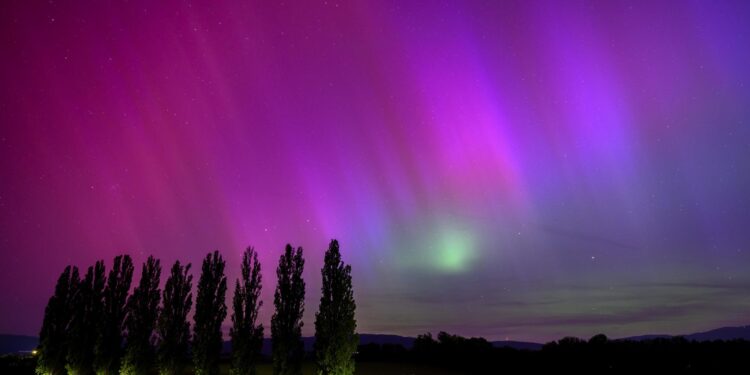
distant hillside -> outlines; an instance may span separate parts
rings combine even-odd
[[[696,333],[684,336],[687,340],[706,341],[739,339],[750,340],[750,326],[742,326],[738,327],[724,327],[704,332]]]
[[[645,335],[622,338],[621,340],[625,340],[640,341],[661,338],[668,338],[681,336],[688,340],[701,341],[728,340],[739,339],[750,340],[750,326],[741,326],[737,327],[725,327],[702,332],[683,335]]]
[[[30,352],[35,349],[38,344],[38,338],[33,336],[13,335],[6,335],[0,334],[0,355],[4,354],[24,352]]]

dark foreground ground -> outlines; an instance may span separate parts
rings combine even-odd
[[[741,340],[723,341],[691,341],[681,337],[634,341],[610,340],[600,334],[588,340],[567,338],[544,345],[541,350],[523,350],[494,347],[484,339],[469,339],[442,333],[436,339],[425,335],[416,339],[412,348],[407,349],[400,345],[384,344],[373,344],[361,345],[356,356],[356,375],[433,375],[539,373],[607,374],[629,374],[638,373],[661,374],[750,374],[750,341]],[[30,356],[0,356],[0,374],[34,374],[35,358]],[[271,366],[267,359],[259,365],[259,375],[273,374]],[[303,374],[315,374],[314,363],[309,359],[304,363]],[[221,364],[221,374],[229,374],[229,361],[226,357]],[[193,373],[186,369],[186,374]]]

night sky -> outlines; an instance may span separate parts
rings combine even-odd
[[[340,240],[344,260],[352,265],[359,332],[411,335],[442,330],[467,336],[536,341],[604,333],[613,338],[646,333],[684,333],[750,322],[750,1],[415,2],[373,0],[206,5],[168,2],[0,1],[0,333],[37,335],[56,278],[67,263],[83,267],[125,252],[135,257],[137,282],[141,262],[152,253],[168,267],[176,260],[199,263],[206,253],[218,248],[226,257],[230,286],[238,275],[241,252],[251,244],[260,252],[264,279],[262,322],[269,326],[277,261],[286,243],[305,247],[307,294],[304,335],[311,335],[320,292],[320,265],[329,240]]]

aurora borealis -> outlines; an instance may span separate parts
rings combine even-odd
[[[127,251],[138,265],[151,253],[169,265],[177,259],[195,264],[215,248],[225,255],[231,286],[239,273],[241,252],[250,244],[259,252],[264,278],[262,320],[268,325],[277,262],[286,242],[305,248],[307,293],[304,334],[309,335],[319,295],[321,258],[331,237],[340,240],[344,260],[352,265],[359,332],[411,335],[440,330],[495,339],[546,341],[573,334],[585,337],[602,332],[612,337],[652,333],[687,333],[750,321],[750,1],[422,1],[164,2],[75,2],[3,1],[0,10],[0,332],[36,335],[56,277],[67,263],[82,267]]]

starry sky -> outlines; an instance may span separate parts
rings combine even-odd
[[[196,264],[214,248],[223,252],[233,286],[244,247],[254,245],[264,268],[262,322],[270,322],[276,265],[286,243],[304,247],[306,256],[307,304],[304,334],[309,335],[319,296],[322,256],[331,238],[340,240],[344,260],[352,265],[360,332],[412,335],[438,330],[493,339],[547,341],[567,335],[586,337],[602,332],[612,337],[651,333],[686,333],[750,321],[750,1],[371,1],[207,2],[102,2],[2,1],[0,9],[0,332],[36,335],[57,276],[67,263],[82,267],[124,252],[133,255],[137,270],[150,253],[168,266],[177,259]]]

